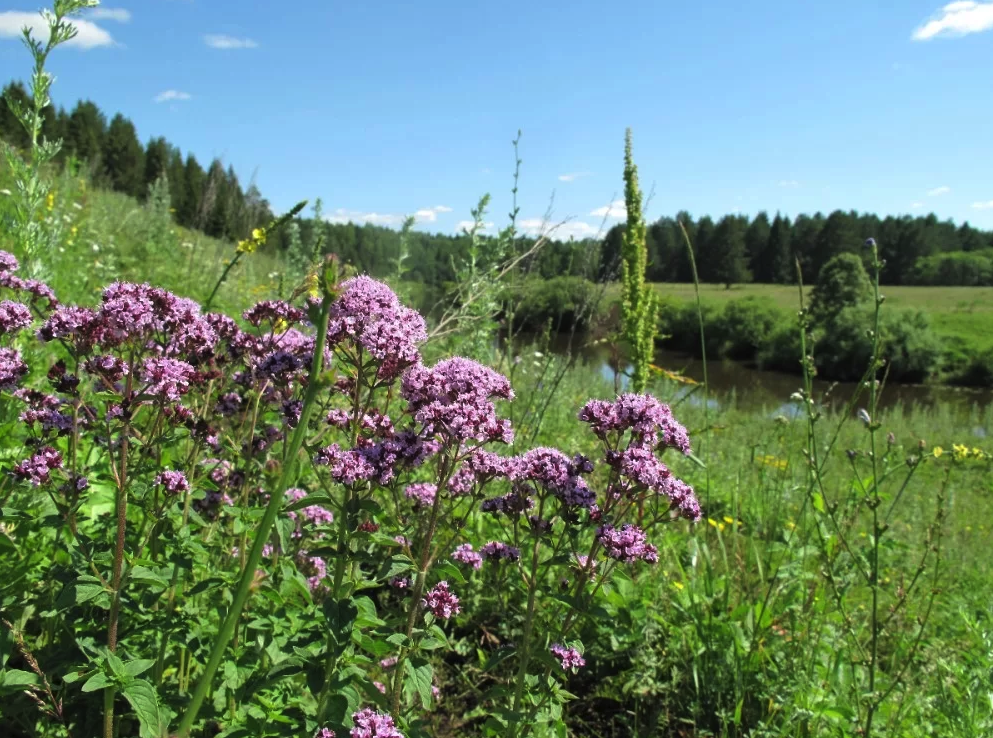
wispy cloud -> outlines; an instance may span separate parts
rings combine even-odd
[[[537,218],[519,220],[518,225],[524,233],[531,236],[546,235],[555,239],[566,240],[570,238],[580,239],[597,237],[601,233],[600,229],[588,223],[576,220],[572,220],[561,223],[551,223],[547,219]]]
[[[252,49],[258,47],[258,43],[254,40],[250,38],[239,38],[221,34],[208,34],[203,37],[205,44],[212,48],[225,50],[244,49]]]
[[[993,200],[974,202],[972,205],[973,208],[982,210],[993,209]]]
[[[173,89],[169,89],[158,94],[154,99],[155,103],[160,103],[172,101],[185,101],[191,99],[191,95],[186,92]]]
[[[423,222],[436,222],[438,214],[447,213],[452,211],[452,208],[442,205],[418,210],[414,213],[415,220]]]
[[[591,172],[578,172],[572,173],[562,174],[558,176],[558,179],[563,182],[569,183],[574,181],[585,177],[590,176]]]
[[[111,20],[122,23],[128,23],[131,19],[131,14],[129,10],[121,8],[96,7],[90,10],[86,13],[86,17],[99,20],[102,19]]]
[[[463,220],[456,223],[456,228],[459,232],[471,230],[475,224],[474,221],[467,220]],[[483,222],[480,227],[479,231],[488,231],[492,229],[495,224],[492,222]]]
[[[362,224],[366,223],[388,227],[401,227],[407,215],[400,213],[383,213],[372,211],[351,210],[343,208],[338,208],[325,218],[330,222],[342,224],[351,222]],[[436,222],[438,214],[451,212],[452,208],[442,205],[420,209],[414,212],[414,219],[419,222]]]
[[[924,207],[924,204],[921,202],[914,202],[910,204],[911,209],[919,209]]]
[[[0,38],[16,39],[21,38],[23,27],[29,27],[34,37],[44,42],[48,40],[48,23],[39,13],[19,11],[5,11],[0,13]],[[77,30],[76,36],[67,42],[65,46],[86,50],[98,47],[112,46],[116,43],[109,32],[92,22],[80,19],[73,19],[72,24]]]
[[[623,200],[615,200],[607,206],[600,207],[595,209],[588,214],[592,216],[619,219],[626,218],[627,214],[625,203]]]
[[[951,192],[951,188],[947,186],[939,186],[928,191],[927,194],[930,197],[934,197],[943,195]]]
[[[946,5],[912,33],[911,39],[917,41],[924,41],[939,37],[957,37],[993,29],[993,2],[976,2],[972,0],[959,0]]]
[[[799,182],[796,180],[787,180],[783,179],[785,180],[781,180],[776,184],[780,187],[785,188],[795,188],[799,187]]]

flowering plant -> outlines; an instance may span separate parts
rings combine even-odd
[[[19,279],[15,258],[0,252],[0,283],[15,297],[0,304],[2,341],[34,334],[56,356],[34,371],[13,346],[0,348],[0,384],[23,425],[25,452],[9,464],[2,497],[6,534],[22,551],[34,535],[55,535],[58,562],[28,552],[24,570],[38,584],[30,596],[4,604],[21,629],[31,630],[35,611],[59,624],[37,642],[76,657],[59,666],[65,684],[45,709],[66,728],[94,734],[92,692],[102,692],[103,734],[109,738],[133,714],[143,735],[158,735],[171,724],[184,737],[207,719],[229,730],[280,723],[321,735],[420,736],[433,703],[444,698],[442,657],[453,650],[451,637],[484,587],[497,592],[519,624],[511,648],[495,648],[486,666],[495,688],[479,696],[489,732],[530,736],[537,725],[561,720],[567,678],[586,664],[578,632],[615,575],[659,559],[651,536],[663,523],[701,517],[694,492],[661,461],[666,450],[689,454],[689,437],[667,406],[647,394],[589,401],[578,413],[603,448],[598,460],[548,447],[507,455],[515,431],[500,409],[515,396],[508,380],[493,369],[459,356],[424,365],[425,321],[383,284],[363,275],[339,282],[333,258],[322,268],[319,297],[257,303],[237,321],[150,285],[114,283],[94,307],[64,305],[42,284]],[[217,603],[214,617],[202,618],[204,596]],[[52,665],[38,660],[38,686]]]

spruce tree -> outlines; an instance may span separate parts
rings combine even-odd
[[[97,106],[92,101],[78,101],[69,116],[66,135],[66,149],[74,156],[93,165],[97,164],[102,150],[107,126],[105,117]]]
[[[728,290],[734,284],[746,282],[750,279],[747,262],[744,225],[740,217],[733,215],[727,215],[720,221],[713,236],[709,256],[713,261],[712,265],[714,281],[724,285]]]
[[[763,210],[749,223],[745,236],[745,243],[749,267],[755,282],[762,283],[771,283],[775,281],[771,274],[769,254],[768,252],[770,232],[770,222],[767,214]]]
[[[791,227],[789,219],[784,217],[777,213],[771,227],[767,252],[768,273],[771,283],[791,284],[796,282],[796,272],[793,260],[791,241]]]
[[[631,129],[627,129],[625,141],[625,162],[624,173],[627,220],[622,242],[622,331],[630,352],[630,356],[633,367],[632,390],[636,393],[644,392],[648,382],[650,366],[654,357],[654,344],[658,307],[658,299],[650,285],[645,282],[647,259],[646,226],[642,212],[642,197],[638,179],[637,168],[633,161]]]
[[[133,123],[122,115],[117,113],[109,126],[103,149],[103,170],[112,189],[138,198],[143,196],[145,192],[144,167],[144,150],[139,141]]]

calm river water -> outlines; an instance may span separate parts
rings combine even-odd
[[[771,412],[791,412],[790,396],[802,386],[802,376],[770,371],[762,371],[738,362],[708,360],[707,369],[713,401],[719,404],[732,397],[739,408],[751,410],[767,409]],[[919,385],[889,384],[880,399],[881,408],[899,405],[909,408],[915,405],[926,408],[949,404],[965,412],[974,409],[984,411],[993,407],[993,390],[951,387],[942,385]],[[605,379],[613,382],[617,366],[612,362],[610,349],[607,345],[589,346],[584,336],[575,336],[571,341],[566,334],[553,337],[551,350],[562,355],[571,349],[584,361],[597,368]],[[655,360],[657,366],[676,372],[699,382],[703,381],[703,362],[682,354],[658,350]],[[830,388],[828,403],[843,405],[850,399],[856,388],[856,383],[837,383],[815,380],[815,392],[819,397]],[[528,345],[530,337],[522,336],[517,339],[518,345]]]

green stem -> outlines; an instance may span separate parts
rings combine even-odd
[[[531,569],[528,584],[528,599],[522,641],[522,649],[516,682],[513,706],[513,710],[519,710],[523,699],[524,686],[530,659],[537,589],[537,581],[539,558],[539,537],[535,534],[532,549]],[[515,728],[514,735],[519,734]],[[542,513],[539,509],[539,518]]]
[[[231,639],[248,597],[257,567],[262,557],[262,551],[284,500],[285,492],[291,482],[295,481],[297,458],[307,431],[310,416],[320,387],[319,376],[322,370],[323,356],[326,343],[329,313],[331,305],[331,296],[326,290],[319,314],[317,338],[300,420],[292,437],[284,465],[256,533],[250,553],[234,595],[233,601],[216,639],[203,674],[198,682],[177,731],[178,738],[187,738]]]
[[[235,256],[225,267],[221,275],[204,304],[203,313],[209,312],[212,302],[221,286],[225,281],[231,269],[235,266],[244,252],[238,251]]]

